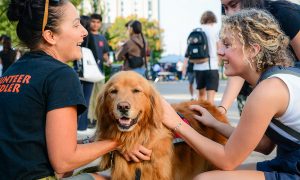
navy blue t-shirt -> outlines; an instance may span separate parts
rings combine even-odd
[[[103,64],[104,60],[103,58],[103,54],[108,52],[109,50],[109,46],[107,41],[103,35],[97,34],[91,34],[93,40],[95,44],[94,45],[95,48],[90,48],[92,51],[94,56],[101,71],[103,71]]]
[[[74,70],[65,64],[55,59],[43,52],[28,52],[8,69],[0,79],[0,155],[1,159],[0,168],[0,177],[7,179],[18,179],[27,180],[36,179],[52,175],[54,172],[49,162],[46,144],[45,128],[47,112],[56,109],[76,105],[80,115],[85,109],[85,102],[79,80]]]

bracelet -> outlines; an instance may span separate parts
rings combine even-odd
[[[182,122],[179,122],[175,128],[174,127],[173,131],[177,131],[177,130],[182,124]]]
[[[224,109],[226,115],[227,111],[227,110],[224,106],[220,105],[218,106],[216,106],[221,108]]]

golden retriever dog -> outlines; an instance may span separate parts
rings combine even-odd
[[[216,169],[209,162],[198,154],[184,142],[173,145],[173,133],[162,124],[163,111],[160,100],[160,95],[148,81],[137,73],[130,71],[123,71],[114,75],[106,84],[99,96],[96,111],[98,121],[96,135],[97,140],[108,139],[112,139],[117,140],[121,144],[118,151],[103,156],[100,163],[100,169],[105,169],[111,167],[111,176],[113,180],[133,180],[137,179],[148,180],[157,180],[190,179],[197,174],[209,170]],[[182,114],[192,127],[205,136],[217,142],[224,144],[227,140],[212,129],[205,127],[191,116],[197,112],[192,112],[188,107],[192,104],[199,104],[208,109],[219,121],[228,122],[225,116],[222,116],[216,108],[208,103],[204,102],[192,101],[173,105],[176,111]],[[138,163],[126,161],[121,154],[133,149],[136,144],[140,144],[152,150],[151,160]]]

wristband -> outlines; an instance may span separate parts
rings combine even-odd
[[[218,106],[216,106],[221,108],[224,109],[226,115],[227,111],[227,110],[224,106],[220,105]]]

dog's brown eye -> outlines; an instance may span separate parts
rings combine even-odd
[[[115,89],[116,90],[111,90],[110,93],[113,94],[117,94],[118,91]]]
[[[133,89],[132,91],[133,93],[137,93],[142,92],[138,89]]]

